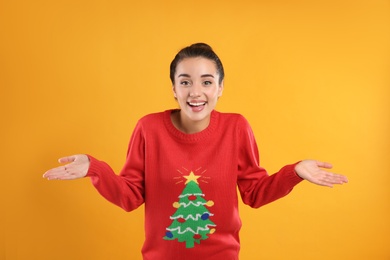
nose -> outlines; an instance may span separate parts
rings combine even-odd
[[[201,86],[202,88],[201,84],[197,83],[196,83],[194,84],[193,84],[190,90],[189,96],[192,97],[197,97],[201,96],[201,91],[202,93]]]

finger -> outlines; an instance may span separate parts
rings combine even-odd
[[[331,181],[335,184],[340,184],[347,183],[348,181],[348,180],[345,176],[341,175],[335,175],[331,177],[330,180]]]
[[[46,179],[49,180],[66,180],[75,179],[75,177],[74,176],[67,173],[66,174],[62,174],[53,176],[51,176],[48,178]]]
[[[71,180],[79,178],[75,175],[69,174],[61,176],[57,179],[60,180]]]
[[[348,182],[348,180],[346,176],[339,174],[335,173],[322,170],[322,173],[325,174],[326,177],[330,179],[339,180],[344,182]]]
[[[328,180],[325,178],[317,178],[319,179],[314,179],[309,182],[311,182],[318,185],[323,186],[329,187],[331,188],[333,187],[333,183]]]
[[[49,170],[44,173],[43,177],[46,178],[53,176],[55,176],[61,174],[66,173],[66,167],[62,166],[58,167],[57,167]]]
[[[323,177],[317,180],[319,185],[328,187],[333,188],[333,184],[334,184],[332,180],[327,176],[323,176]]]
[[[59,163],[70,163],[75,161],[76,157],[77,156],[73,155],[71,156],[63,157],[58,160]]]
[[[55,172],[44,176],[49,180],[66,180],[75,179],[77,178],[77,174],[76,173],[72,173],[65,169],[66,170]]]
[[[322,168],[331,169],[333,166],[331,163],[319,161],[315,161],[317,162],[317,166],[321,167]]]
[[[55,180],[60,178],[66,173],[58,173],[54,174],[46,175],[43,177],[46,178],[48,180]]]
[[[322,180],[325,182],[330,186],[331,185],[338,184],[340,185],[346,183],[347,181],[346,177],[342,175],[336,174],[329,174]]]
[[[319,185],[331,188],[333,188],[333,183],[325,182],[326,181],[323,182]]]
[[[62,179],[70,175],[74,175],[73,170],[68,167],[68,165],[63,165],[65,166],[60,166],[52,169],[44,173],[43,177],[49,180],[60,179]]]
[[[332,188],[333,188],[333,186],[337,184],[342,184],[338,182],[333,180],[323,180],[321,184],[321,185],[326,186]]]

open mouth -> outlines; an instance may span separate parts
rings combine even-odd
[[[187,102],[188,105],[192,107],[198,107],[203,106],[207,103],[205,102]]]
[[[204,110],[206,104],[208,103],[204,101],[189,101],[191,102],[187,102],[187,104],[190,108],[192,111],[197,113],[203,111],[203,108]]]

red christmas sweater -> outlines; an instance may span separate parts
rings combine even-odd
[[[203,131],[193,134],[185,134],[176,129],[170,119],[171,109],[167,111],[148,115],[139,120],[132,135],[128,148],[127,158],[124,166],[119,175],[115,174],[109,165],[90,156],[90,167],[87,175],[91,178],[92,183],[103,197],[127,211],[132,211],[145,202],[145,240],[142,250],[144,260],[184,259],[189,260],[212,259],[237,260],[240,248],[239,235],[241,223],[238,211],[237,187],[244,203],[255,208],[262,206],[286,195],[302,180],[294,171],[295,164],[285,166],[277,173],[270,175],[259,164],[259,154],[253,133],[246,119],[238,114],[212,112],[209,126]]]

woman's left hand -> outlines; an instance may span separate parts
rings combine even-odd
[[[329,172],[321,168],[331,169],[332,165],[330,163],[313,160],[303,160],[295,166],[295,170],[298,175],[302,178],[312,183],[323,186],[331,187],[335,184],[340,184],[347,183],[349,179],[342,175]]]

